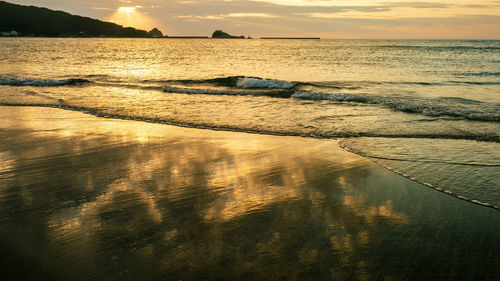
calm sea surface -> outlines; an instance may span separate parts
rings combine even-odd
[[[0,121],[0,245],[2,252],[0,271],[19,276],[32,272],[29,279],[138,280],[222,279],[445,280],[498,280],[500,201],[500,41],[350,40],[80,39],[0,38],[0,105],[42,106],[67,109],[110,118],[101,123],[84,114],[57,117],[59,110],[45,108],[48,119],[31,119],[30,108],[0,106],[10,123]],[[222,132],[209,132],[215,136],[197,136],[185,128],[158,134],[165,125],[136,122],[134,127],[121,118],[198,128],[257,133],[274,136],[231,137]],[[350,153],[336,149],[338,141],[343,148],[379,163],[387,170]],[[92,127],[104,134],[95,136]]]
[[[88,39],[44,39],[2,38],[0,42],[0,104],[44,105],[90,112],[96,115],[145,120],[196,127],[219,128],[230,130],[339,139],[345,148],[373,159],[393,170],[427,185],[473,201],[500,207],[500,41],[348,40],[198,40]]]

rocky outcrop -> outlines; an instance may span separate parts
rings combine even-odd
[[[157,38],[162,38],[164,37],[162,32],[158,29],[156,27],[154,28],[148,32],[148,34],[150,37]]]
[[[221,30],[217,30],[213,32],[212,37],[213,38],[233,39],[241,39],[245,37],[243,36],[234,36],[227,33]]]

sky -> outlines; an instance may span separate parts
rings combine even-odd
[[[196,35],[209,36],[215,29],[221,29],[233,35],[242,35],[255,37],[268,36],[309,36],[337,39],[421,39],[500,39],[500,0],[430,0],[426,1],[364,0],[353,1],[341,0],[166,0],[37,0],[26,1],[6,0],[18,4],[39,6],[103,20],[147,30],[157,27],[166,35]]]

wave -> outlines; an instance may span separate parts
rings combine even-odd
[[[162,89],[164,92],[171,93],[192,94],[215,95],[242,95],[263,96],[285,98],[289,97],[294,93],[285,90],[281,91],[255,91],[232,89],[207,89],[191,88],[168,86],[163,86]]]
[[[357,90],[377,86],[386,85],[390,87],[394,85],[408,85],[431,86],[440,86],[461,85],[465,84],[472,85],[500,85],[500,81],[463,81],[457,80],[425,82],[427,81],[333,81],[311,82],[286,81],[282,80],[245,76],[229,76],[225,77],[194,80],[143,80],[146,83],[155,83],[171,85],[171,84],[192,85],[206,84],[210,85],[234,88],[243,89],[279,89],[288,90],[301,88],[306,86],[341,90],[345,89],[352,90]],[[500,75],[500,72],[485,72],[481,73],[470,74],[469,76],[489,76]]]
[[[425,98],[420,96],[398,95],[380,95],[357,92],[375,85],[388,84],[387,88],[390,89],[392,84],[402,84],[429,86],[440,85],[444,83],[461,83],[477,85],[498,85],[498,82],[449,81],[445,82],[392,82],[366,81],[348,82],[344,81],[334,82],[297,82],[246,76],[233,76],[204,79],[182,80],[161,80],[125,81],[121,82],[113,81],[112,77],[99,75],[83,76],[85,78],[51,79],[40,79],[24,78],[6,75],[0,75],[0,85],[48,87],[62,86],[89,85],[104,87],[120,87],[147,90],[161,91],[172,94],[211,95],[226,95],[230,96],[239,95],[262,96],[276,98],[290,98],[314,101],[330,101],[346,103],[378,105],[397,111],[434,117],[449,117],[475,121],[500,122],[500,104],[456,97]]]
[[[343,132],[329,133],[313,132],[309,133],[295,130],[276,130],[248,128],[229,125],[215,125],[212,123],[206,124],[197,122],[193,123],[185,120],[181,120],[165,118],[154,118],[121,113],[111,113],[104,109],[89,107],[67,105],[61,100],[58,104],[52,103],[16,103],[0,102],[0,106],[31,106],[56,108],[81,112],[93,115],[99,117],[128,120],[140,121],[185,127],[241,132],[260,134],[290,136],[294,136],[309,137],[323,139],[332,139],[358,137],[391,138],[400,139],[406,138],[413,139],[440,139],[463,140],[471,140],[489,142],[500,143],[500,136],[493,134],[443,134],[437,133],[421,134],[405,133],[407,134],[366,132],[361,133],[355,132]]]
[[[460,72],[454,73],[454,75],[459,76],[468,76],[485,77],[489,77],[491,76],[495,77],[499,77],[500,76],[500,72],[489,72],[486,71],[482,72]]]
[[[500,50],[500,47],[494,46],[470,46],[472,45],[465,46],[457,45],[447,46],[439,45],[441,46],[423,45],[376,45],[371,47],[381,48],[398,49],[410,49],[421,50],[444,51],[466,51],[470,50],[489,51],[493,51]]]
[[[251,89],[257,88],[259,89],[263,88],[268,89],[290,89],[294,88],[297,84],[298,83],[269,79],[255,78],[245,77],[244,77],[237,79],[236,86],[240,88]]]
[[[248,95],[298,99],[316,101],[324,100],[331,101],[378,105],[402,112],[434,117],[447,117],[460,118],[473,121],[500,122],[500,104],[489,103],[457,97],[428,98],[396,95],[386,96],[358,93],[332,92],[332,90],[357,89],[368,83],[382,84],[385,82],[357,82],[353,85],[346,82],[328,82],[314,83],[294,82],[243,76],[232,76],[202,80],[170,80],[169,83],[179,83],[183,86],[162,86],[163,91],[169,93],[194,94],[221,95]],[[189,84],[207,84],[226,87],[216,89],[208,87],[202,88],[190,88]],[[394,82],[394,83],[417,84],[425,86],[440,85],[444,83],[422,82]],[[499,84],[495,82],[469,82],[452,81],[448,83],[465,83],[483,85]],[[255,91],[257,89],[263,91]]]
[[[263,96],[278,98],[292,98],[304,100],[319,101],[330,101],[352,103],[367,104],[384,106],[393,110],[414,114],[421,114],[425,116],[438,117],[449,117],[458,118],[475,121],[500,122],[500,104],[494,104],[468,99],[456,97],[426,98],[394,95],[392,96],[385,96],[357,93],[351,93],[331,92],[332,88],[330,87],[325,88],[315,84],[322,92],[317,92],[309,90],[302,90],[302,85],[313,85],[311,84],[294,84],[293,88],[282,87],[277,90],[273,86],[282,81],[271,80],[271,83],[264,79],[256,80],[250,83],[262,83],[261,85],[266,88],[259,90],[255,87],[251,88],[234,87],[220,88],[196,88],[173,86],[163,86],[162,90],[167,93],[210,95],[240,95]]]
[[[229,76],[227,77],[221,77],[205,79],[191,79],[169,80],[145,80],[142,82],[153,83],[176,84],[190,85],[197,84],[209,84],[217,86],[246,89],[292,89],[298,85],[302,84],[304,83],[286,81],[274,79],[261,78],[257,77],[245,76]]]
[[[375,159],[406,162],[425,163],[432,163],[452,165],[465,166],[488,167],[500,167],[500,163],[492,163],[470,162],[448,161],[442,160],[438,160],[426,159],[428,160],[420,159],[412,159],[393,157],[373,155],[368,153],[364,153],[354,150],[343,145],[342,148],[347,149],[352,152],[369,158]]]
[[[386,164],[379,160],[386,160],[382,158],[375,158],[370,156],[366,156],[370,158],[374,162],[378,164],[384,168],[401,176],[423,185],[427,187],[454,197],[458,199],[462,200],[478,205],[494,209],[500,210],[500,206],[495,205],[490,203],[485,200],[479,200],[464,196],[459,193],[450,190],[445,188],[440,187],[430,183],[423,181],[415,177],[396,168]],[[357,154],[365,157],[364,155],[345,146],[340,145],[340,147],[349,152]],[[490,165],[486,167],[491,167]]]
[[[448,81],[436,81],[432,82],[420,81],[347,81],[327,82],[305,83],[298,83],[298,85],[308,85],[312,86],[325,88],[346,89],[361,89],[376,86],[386,86],[390,87],[394,85],[406,85],[410,86],[414,85],[421,86],[458,86],[466,84],[467,85],[483,85],[487,86],[492,85],[500,85],[500,81],[470,81],[450,80]],[[493,76],[496,74],[492,73],[486,74],[476,73],[475,76],[486,76],[488,75]],[[457,74],[454,76],[465,76],[467,75]],[[470,74],[467,76],[474,76],[474,74]],[[500,76],[500,73],[497,74]]]
[[[484,206],[500,209],[495,182],[499,164],[497,155],[491,152],[487,154],[478,151],[490,149],[495,149],[498,145],[490,144],[480,144],[469,141],[458,141],[453,143],[436,141],[420,141],[392,139],[371,139],[347,138],[339,141],[339,146],[348,151],[366,157],[385,168],[411,180],[460,199]],[[456,155],[456,146],[466,153]],[[449,175],[462,175],[466,177],[450,177]],[[417,148],[425,146],[425,150]],[[405,155],[396,155],[402,152]]]
[[[464,81],[448,80],[450,81],[439,82],[435,82],[413,81],[408,81],[386,82],[367,82],[372,84],[373,85],[380,85],[384,84],[395,85],[408,85],[429,86],[443,86],[464,85],[462,84],[471,85],[500,85],[500,81]]]
[[[91,81],[86,79],[80,78],[73,78],[57,80],[58,79],[45,79],[25,78],[7,75],[0,75],[0,85],[15,86],[22,86],[45,87],[70,86],[80,85],[89,83],[93,83]]]
[[[500,122],[500,105],[480,102],[459,98],[445,98],[429,99],[401,96],[382,96],[362,94],[313,92],[303,91],[297,91],[290,97],[294,98],[308,100],[327,100],[341,102],[353,102],[367,104],[375,104],[385,106],[392,109],[408,113],[415,113],[435,117],[446,116],[466,119],[473,121],[487,121]]]
[[[448,81],[449,83],[458,84],[475,85],[486,85],[484,86],[493,85],[500,85],[500,82],[498,81]]]

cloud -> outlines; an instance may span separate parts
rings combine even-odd
[[[253,18],[251,17],[260,18],[275,18],[279,16],[265,13],[231,13],[224,16],[229,17],[248,17]]]
[[[474,9],[475,8],[490,8],[491,6],[479,4],[469,4],[467,5],[463,5],[460,7],[470,8]]]
[[[465,30],[464,26],[471,30],[475,27],[481,30],[481,34],[488,33],[490,38],[499,38],[500,23],[489,22],[489,15],[500,15],[500,0],[487,0],[479,2],[470,0],[453,1],[449,0],[407,1],[385,0],[335,0],[203,0],[121,0],[130,3],[126,5],[118,0],[52,0],[24,1],[13,0],[13,2],[41,6],[105,20],[120,6],[142,6],[141,10],[157,22],[157,26],[166,34],[181,34],[208,35],[215,29],[223,29],[228,32],[238,34],[254,34],[253,36],[278,34],[287,35],[295,35],[299,33],[305,36],[323,34],[329,38],[347,34],[359,34],[363,37],[369,25],[371,31],[377,31],[381,37],[382,30],[387,30],[387,36],[392,36],[390,26],[439,26],[447,28],[447,32],[453,28]],[[475,37],[477,32],[471,31],[463,37]],[[412,31],[407,31],[409,37]]]
[[[197,20],[221,20],[225,18],[221,16],[211,15],[204,16],[194,15],[182,15],[178,16],[174,16],[174,18],[179,19]]]
[[[175,16],[175,18],[182,19],[194,19],[199,20],[203,19],[214,20],[222,20],[228,18],[275,18],[279,16],[263,13],[228,13],[230,14],[210,15],[206,15],[202,16],[198,15],[187,15]]]
[[[443,9],[451,7],[452,5],[446,3],[434,2],[382,2],[381,5],[387,7],[403,7],[419,9],[431,9],[429,8]]]

